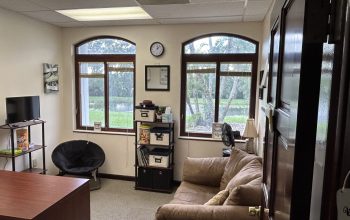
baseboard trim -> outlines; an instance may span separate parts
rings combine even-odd
[[[131,181],[135,181],[135,177],[133,176],[118,175],[112,174],[102,173],[98,173],[98,177],[102,178],[113,179],[120,180]]]
[[[173,180],[173,182],[174,186],[178,187],[181,183],[181,181],[175,180]]]
[[[119,180],[131,181],[135,181],[135,177],[133,176],[118,175],[112,174],[102,173],[98,173],[97,177],[103,178]],[[181,183],[181,181],[175,180],[173,180],[173,183],[175,187],[178,187]]]

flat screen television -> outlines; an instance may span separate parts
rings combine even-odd
[[[7,122],[5,123],[9,124],[37,119],[41,118],[40,117],[40,101],[39,96],[28,96],[24,97],[10,97],[6,98],[6,102]]]

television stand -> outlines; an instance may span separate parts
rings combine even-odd
[[[21,156],[28,155],[29,157],[29,169],[22,171],[23,172],[37,173],[46,174],[45,151],[46,146],[45,145],[45,121],[39,120],[30,120],[32,121],[19,122],[19,123],[0,125],[0,129],[3,129],[10,130],[11,140],[11,146],[10,153],[0,153],[0,157],[9,158],[13,159],[12,160],[12,171],[16,171],[16,163],[15,158]],[[31,126],[35,126],[33,125],[41,125],[42,129],[41,128],[42,137],[42,141],[41,145],[35,145],[31,146],[28,150],[20,152],[20,153],[15,152],[15,137],[14,139],[15,130],[21,128],[27,128],[28,130],[28,144],[31,144]],[[41,149],[42,153],[42,161],[43,167],[41,168],[33,168],[32,165],[32,152],[36,151]]]

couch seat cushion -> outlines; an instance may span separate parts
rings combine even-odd
[[[217,187],[213,187],[201,185],[193,184],[185,181],[184,180],[178,188],[174,196],[174,199],[169,203],[174,204],[184,204],[193,205],[197,204],[198,205],[202,205],[205,203],[213,197],[219,192],[219,188]]]
[[[224,203],[227,199],[229,195],[229,191],[230,190],[226,189],[224,190],[223,190],[219,192],[207,202],[203,205],[223,205]]]

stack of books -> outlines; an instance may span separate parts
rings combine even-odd
[[[149,164],[149,152],[148,148],[142,145],[140,145],[137,147],[137,151],[138,165],[141,166],[148,166]]]

